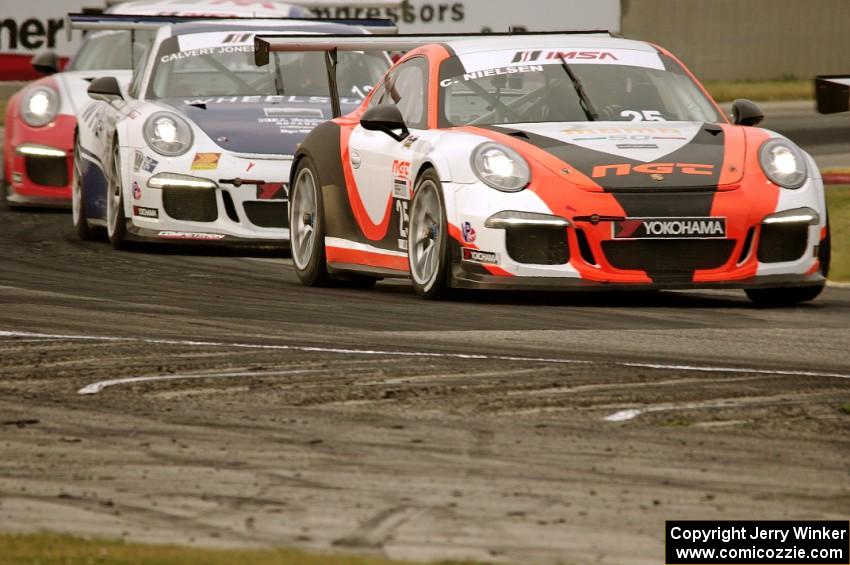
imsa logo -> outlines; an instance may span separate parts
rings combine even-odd
[[[631,239],[720,239],[726,238],[726,218],[714,217],[689,217],[685,218],[631,218],[613,223],[613,238],[618,240]]]

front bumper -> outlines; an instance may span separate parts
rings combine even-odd
[[[719,237],[615,238],[613,220],[604,218],[624,217],[622,208],[611,206],[611,194],[581,194],[574,199],[566,197],[558,208],[544,202],[535,192],[528,190],[513,194],[497,193],[479,185],[448,185],[447,210],[453,238],[453,286],[464,288],[566,290],[625,290],[769,287],[823,285],[818,251],[826,232],[826,211],[820,179],[811,179],[801,190],[782,190],[778,200],[766,203],[755,190],[741,189],[709,194],[670,194],[670,199],[711,198],[710,218],[722,218],[727,230]],[[487,219],[510,210],[565,218],[570,221],[569,227],[529,228],[518,237],[520,228],[493,229]],[[780,213],[804,208],[813,211],[816,220],[795,225],[767,225],[765,219]],[[649,196],[654,207],[648,217],[676,218],[667,208],[670,201]],[[587,221],[595,214],[602,214],[602,221]]]
[[[289,246],[288,184],[291,161],[285,159],[251,158],[222,153],[214,170],[193,170],[191,164],[131,150],[124,157],[134,164],[125,191],[125,214],[128,219],[128,233],[132,239],[168,243],[273,246]],[[170,179],[168,184],[159,188],[150,186],[152,179]],[[206,181],[210,186],[198,186]]]
[[[73,148],[76,117],[71,115],[58,115],[52,123],[42,127],[32,127],[17,119],[8,126],[6,149],[6,177],[9,184],[8,201],[15,205],[40,206],[68,208],[71,202],[71,184],[73,177]]]

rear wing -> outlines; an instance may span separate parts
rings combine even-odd
[[[261,20],[279,22],[323,22],[360,27],[374,34],[386,35],[398,33],[394,21],[387,19],[317,18],[275,17],[264,16],[254,17],[210,16],[137,15],[115,14],[97,14],[71,13],[67,15],[65,27],[69,42],[71,38],[71,33],[73,29],[92,31],[102,30],[123,31],[154,30],[164,25],[203,21],[219,21],[223,20],[252,22]]]
[[[409,51],[426,45],[459,39],[512,37],[547,38],[560,35],[615,35],[607,30],[580,30],[576,31],[485,33],[418,34],[403,34],[391,36],[337,35],[256,35],[254,55],[256,66],[266,66],[269,62],[271,52],[324,52],[330,88],[330,95],[334,118],[341,116],[340,99],[337,82],[338,51]]]
[[[850,111],[850,76],[831,75],[833,76],[819,76],[815,78],[815,87],[817,106],[817,111],[822,114],[829,114]]]

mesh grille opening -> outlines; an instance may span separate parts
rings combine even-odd
[[[40,185],[58,187],[63,187],[67,186],[69,182],[68,171],[68,162],[66,157],[34,157],[28,156],[24,158],[27,177],[33,182]]]
[[[214,188],[207,188],[167,187],[163,191],[163,207],[168,216],[174,219],[187,221],[206,222],[212,222],[218,220],[218,210]]]
[[[809,224],[797,223],[795,224],[785,224],[763,225],[761,229],[761,235],[758,250],[758,258],[761,263],[768,263],[787,262],[799,260],[806,251],[808,240]]]
[[[530,228],[513,228],[506,230],[506,245],[509,256],[518,263],[544,265],[562,265],[569,262],[570,256],[567,233],[565,228]]]
[[[260,201],[247,201],[243,203],[244,211],[250,222],[259,227],[268,228],[285,228],[289,226],[288,205],[287,201],[270,201],[266,202]]]
[[[575,229],[580,253],[585,262],[592,265],[599,265],[592,250],[586,235],[584,231],[580,229]]]

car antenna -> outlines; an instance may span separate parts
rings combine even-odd
[[[562,65],[572,82],[581,102],[582,107],[589,121],[598,121],[598,114],[588,96],[580,79],[576,76],[571,67],[567,62],[562,53],[559,53],[558,55]]]

